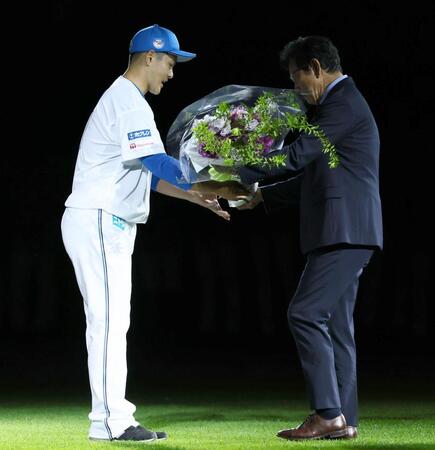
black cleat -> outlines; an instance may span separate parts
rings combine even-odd
[[[154,432],[146,429],[140,425],[136,426],[131,426],[124,431],[119,437],[112,439],[115,441],[124,441],[145,442],[149,442],[153,441],[157,439],[157,434]]]
[[[155,433],[157,437],[157,440],[164,440],[168,438],[168,436],[166,432],[162,431],[156,431]]]

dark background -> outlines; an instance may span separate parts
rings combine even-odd
[[[196,60],[175,67],[175,76],[158,97],[147,95],[163,138],[180,109],[227,83],[291,88],[287,73],[280,69],[278,53],[286,43],[302,35],[317,34],[329,36],[339,49],[344,73],[352,76],[373,110],[381,135],[381,194],[383,202],[385,249],[374,256],[362,278],[355,316],[361,370],[402,373],[403,368],[420,374],[433,360],[435,313],[430,252],[433,228],[428,215],[432,214],[433,89],[434,9],[430,1],[390,6],[375,2],[294,3],[285,8],[271,2],[256,6],[207,3],[194,7],[145,2],[127,2],[115,5],[65,1],[52,2],[48,10],[40,11],[26,37],[30,49],[16,56],[28,85],[20,86],[26,96],[30,134],[27,156],[12,150],[3,164],[10,209],[5,225],[3,280],[0,310],[1,372],[6,381],[52,383],[86,381],[84,314],[72,267],[61,242],[60,225],[64,201],[69,194],[80,137],[88,117],[102,93],[127,68],[129,40],[138,29],[157,23],[176,32],[182,49],[198,53]],[[196,206],[152,193],[150,218],[146,226],[139,226],[134,255],[131,329],[129,333],[129,357],[132,374],[199,374],[207,366],[215,373],[282,372],[298,367],[294,344],[287,327],[286,311],[304,264],[298,244],[298,208],[292,208],[268,217],[261,207],[249,212],[232,211],[231,224]]]

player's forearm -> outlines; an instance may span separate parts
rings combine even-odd
[[[176,198],[185,200],[192,201],[192,195],[189,191],[185,191],[176,187],[168,182],[164,180],[160,179],[157,184],[155,191],[168,196]]]

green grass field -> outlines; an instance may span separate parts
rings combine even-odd
[[[258,382],[234,385],[222,384],[212,387],[192,384],[171,389],[160,387],[150,393],[132,393],[129,397],[137,406],[136,419],[150,429],[167,431],[169,440],[156,443],[142,444],[106,442],[91,442],[87,440],[89,403],[84,396],[78,397],[70,393],[60,401],[59,396],[52,393],[48,401],[42,392],[7,396],[8,400],[0,405],[0,450],[34,449],[64,449],[135,448],[185,450],[199,450],[230,449],[234,450],[302,448],[321,449],[325,448],[382,449],[435,449],[435,399],[426,397],[427,389],[418,386],[414,389],[408,385],[392,387],[387,383],[376,388],[360,390],[360,419],[358,439],[351,441],[330,441],[288,442],[275,437],[277,430],[297,425],[308,413],[306,401],[299,389],[293,393],[283,384]]]

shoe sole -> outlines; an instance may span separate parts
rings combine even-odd
[[[89,440],[92,441],[111,442],[116,442],[141,443],[141,442],[145,443],[154,441],[159,440],[165,440],[166,438],[159,439],[155,438],[144,440],[123,440],[113,439],[97,438],[89,437]]]
[[[330,440],[339,439],[349,439],[348,432],[346,429],[344,430],[342,430],[329,434],[329,436],[325,438],[328,439],[332,439]]]
[[[341,430],[313,437],[306,437],[302,438],[292,437],[286,437],[277,435],[279,438],[293,441],[312,440],[320,440],[325,439],[330,440],[345,439],[349,439],[347,435],[347,430],[345,429],[346,430]]]

